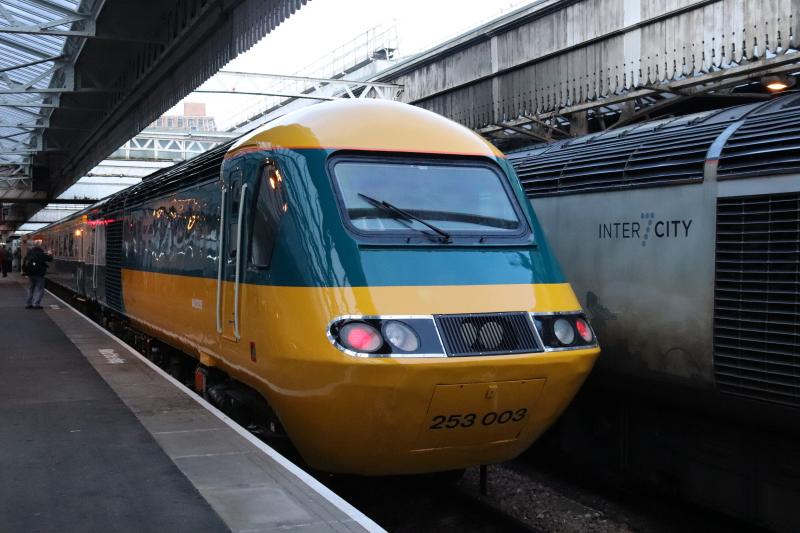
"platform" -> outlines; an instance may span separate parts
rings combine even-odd
[[[379,526],[122,343],[48,293],[43,302],[44,310],[25,310],[25,280],[16,275],[0,279],[0,470],[0,513],[5,531],[348,531],[383,531]]]

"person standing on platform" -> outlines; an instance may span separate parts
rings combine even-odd
[[[5,252],[5,262],[6,262],[5,266],[6,272],[13,272],[12,267],[13,256],[10,243],[6,243]]]
[[[44,294],[45,286],[45,277],[48,267],[47,262],[53,259],[51,255],[47,254],[39,247],[35,245],[28,253],[25,258],[23,265],[23,271],[29,278],[29,282],[28,297],[26,305],[26,309],[42,309],[40,304]]]
[[[2,272],[2,277],[7,277],[7,259],[10,259],[9,253],[6,249],[6,245],[2,245],[0,248],[0,272]]]
[[[16,248],[13,253],[12,257],[13,257],[12,271],[21,272],[22,266],[22,261],[21,250],[18,248]]]

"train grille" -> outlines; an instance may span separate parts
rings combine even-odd
[[[708,149],[730,121],[701,124],[688,128],[684,119],[646,130],[646,126],[636,129],[636,135],[627,135],[628,132],[605,132],[528,151],[509,154],[509,161],[514,168],[529,198],[581,193],[699,182],[703,180],[705,160]]]
[[[105,288],[106,304],[115,310],[122,311],[122,283],[121,279],[122,259],[122,221],[111,222],[107,227],[106,244],[106,255]]]
[[[718,199],[714,331],[714,365],[717,387],[722,391],[755,399],[800,407],[800,193]]]
[[[531,322],[526,313],[494,313],[488,314],[435,315],[436,322],[447,352],[448,356],[468,356],[525,353],[542,351],[536,340]]]
[[[797,154],[800,149],[800,108],[796,107],[800,99],[794,99],[769,111],[748,118],[746,122],[733,133],[726,143],[720,157],[717,175],[718,179],[738,179],[759,176],[766,176],[797,173],[800,169],[800,159]]]

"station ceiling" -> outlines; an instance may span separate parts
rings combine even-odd
[[[297,0],[0,0],[0,204],[16,204],[13,220],[22,220],[56,197],[123,143],[130,139],[239,54],[248,49],[308,1]],[[0,230],[9,230],[10,220]]]

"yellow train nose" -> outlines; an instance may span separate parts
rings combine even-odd
[[[327,471],[375,475],[408,474],[456,469],[471,465],[501,462],[517,456],[552,424],[569,403],[591,369],[599,350],[593,349],[503,356],[444,359],[433,363],[429,360],[348,360],[346,366],[330,365],[328,376],[336,385],[319,394],[304,394],[301,400],[294,396],[289,409],[281,409],[281,418],[299,450],[312,466]]]

